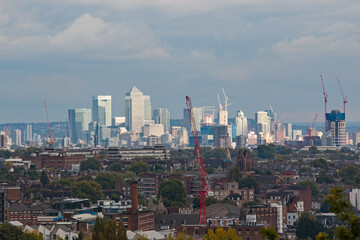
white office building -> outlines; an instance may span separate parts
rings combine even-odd
[[[140,131],[142,126],[143,126],[145,121],[151,120],[151,105],[150,96],[144,95],[139,89],[134,86],[125,96],[125,126],[128,131]]]
[[[241,110],[237,112],[237,115],[235,120],[236,122],[236,136],[245,135],[249,134],[248,133],[248,121],[246,117],[244,115],[243,110],[242,112]]]
[[[165,108],[158,108],[153,110],[153,119],[155,124],[161,124],[164,126],[164,130],[167,134],[169,132],[170,128],[170,112]]]

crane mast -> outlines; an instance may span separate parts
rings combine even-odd
[[[324,98],[325,106],[325,128],[324,130],[326,134],[327,131],[326,118],[327,108],[328,96],[325,91],[325,87],[323,79],[322,74],[320,75],[322,84]]]
[[[190,97],[186,96],[186,102],[191,125],[191,129],[194,140],[195,150],[197,156],[199,169],[200,170],[201,178],[200,199],[200,225],[205,225],[206,223],[206,199],[208,186],[206,180],[206,175],[207,177],[206,170],[204,164],[198,136],[195,119],[194,116],[192,109],[192,103]]]
[[[347,96],[344,96],[342,88],[339,80],[337,76],[336,77],[339,87],[343,100],[343,110],[345,114],[345,112],[346,104],[348,103]]]
[[[316,114],[315,118],[312,125],[311,129],[308,129],[309,142],[309,146],[311,146],[312,133],[314,126],[315,123],[318,116],[318,114]]]

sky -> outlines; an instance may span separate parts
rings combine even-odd
[[[0,123],[23,122],[46,122],[43,100],[47,100],[50,121],[66,121],[68,108],[91,108],[91,97],[95,95],[112,95],[113,116],[124,116],[124,95],[135,85],[145,94],[150,95],[153,108],[165,107],[170,110],[172,119],[181,118],[185,104],[185,96],[190,96],[194,106],[218,106],[217,93],[223,98],[221,88],[225,90],[229,98],[229,117],[235,117],[236,111],[243,110],[247,117],[253,118],[255,112],[273,107],[282,122],[312,122],[317,113],[319,122],[324,120],[324,106],[320,75],[323,74],[326,90],[329,96],[328,109],[342,109],[342,99],[336,78],[340,79],[344,93],[348,97],[347,120],[360,121],[360,93],[360,1],[354,0],[192,0],[17,0],[15,1],[0,1]]]

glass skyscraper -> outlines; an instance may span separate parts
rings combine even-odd
[[[98,96],[94,96],[92,99],[92,121],[96,121],[101,126],[111,126],[112,122],[112,113],[111,100],[111,96],[105,96],[102,95]]]
[[[80,139],[86,142],[88,141],[88,138],[89,124],[91,121],[91,109],[87,109],[83,108],[81,109],[69,109],[68,112],[69,121],[70,127],[69,125],[70,131],[70,136],[72,140],[73,143],[75,143]]]
[[[165,132],[169,132],[170,128],[170,112],[165,108],[158,108],[153,110],[153,119],[156,125],[157,124],[163,124],[164,126],[164,130]]]

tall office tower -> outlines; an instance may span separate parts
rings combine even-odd
[[[325,136],[326,140],[326,145],[330,146],[334,146],[341,147],[346,145],[346,130],[345,113],[342,113],[338,110],[332,110],[331,113],[326,113],[326,123],[328,132],[327,132]]]
[[[232,138],[230,134],[229,133],[229,127],[225,125],[218,125],[214,127],[213,133],[213,137],[216,149],[217,148],[226,148],[231,146]]]
[[[287,136],[289,140],[293,140],[293,136],[292,123],[286,123],[286,138]]]
[[[284,144],[286,136],[286,126],[279,122],[277,123],[276,124],[276,131],[275,138],[276,142],[281,143],[279,144]]]
[[[113,117],[112,122],[112,126],[120,126],[120,125],[125,123],[125,117]]]
[[[81,109],[69,109],[68,112],[69,124],[70,132],[70,136],[73,143],[77,143],[79,141],[77,140],[82,140],[86,142],[88,142],[89,123],[91,122],[91,109],[87,109],[83,108]]]
[[[112,113],[111,100],[111,96],[106,96],[101,95],[97,96],[92,97],[92,121],[96,121],[101,126],[111,126],[112,120]]]
[[[142,126],[144,125],[144,121],[148,121],[151,120],[151,105],[150,96],[144,95],[139,89],[134,86],[125,96],[125,126],[128,131],[140,131]]]
[[[197,131],[200,132],[201,125],[203,117],[203,108],[199,107],[193,107],[192,109],[196,125]],[[189,117],[188,110],[187,108],[184,108],[184,114],[183,114],[185,126],[189,134],[191,135],[192,129],[191,131],[191,126]]]
[[[255,114],[256,128],[256,132],[257,134],[261,133],[265,135],[270,134],[270,117],[269,117],[267,112],[263,111],[260,111],[256,113]]]
[[[16,129],[15,131],[16,139],[15,138],[16,144],[14,145],[21,146],[21,130],[20,129]]]
[[[228,125],[228,111],[223,109],[219,109],[218,112],[218,117],[219,125]]]
[[[243,110],[242,112],[241,110],[237,112],[237,115],[235,120],[236,122],[236,136],[245,135],[248,133],[248,123],[247,119],[244,115]]]
[[[269,133],[273,136],[275,136],[276,126],[277,119],[277,115],[271,107],[270,105],[271,110],[266,110],[264,111],[268,113],[269,121]]]
[[[153,119],[155,124],[160,124],[164,125],[164,130],[167,134],[169,132],[170,128],[170,112],[165,108],[158,108],[153,110]]]
[[[32,131],[32,125],[28,124],[26,127],[26,137],[25,141],[27,141],[25,142],[30,141],[31,143],[32,139],[32,134],[33,136]]]
[[[147,120],[152,120],[152,112],[150,96],[148,95],[144,95],[144,118],[145,122]]]

